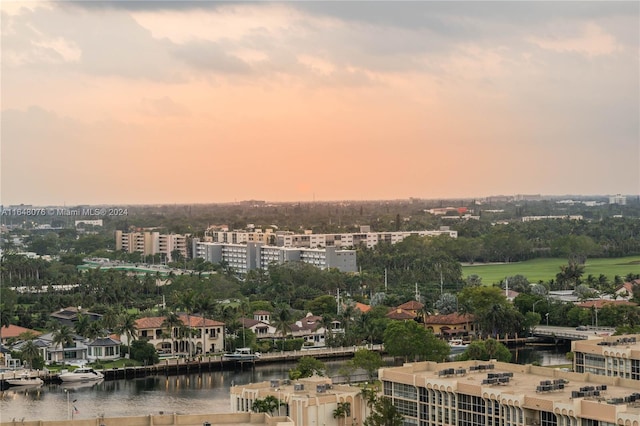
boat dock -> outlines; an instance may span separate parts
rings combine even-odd
[[[117,368],[98,370],[104,374],[104,380],[128,379],[156,375],[172,375],[249,369],[255,366],[273,363],[294,362],[302,357],[307,356],[322,360],[351,358],[357,350],[364,348],[378,352],[382,351],[382,345],[374,345],[373,347],[359,346],[332,348],[318,348],[295,351],[285,351],[261,354],[260,356],[250,360],[240,360],[226,359],[223,355],[199,356],[192,359],[184,358],[178,358],[166,359],[154,365]],[[13,370],[0,373],[0,389],[7,389],[6,379],[18,378],[27,371],[31,377],[39,377],[46,383],[60,383],[59,373],[46,370]]]

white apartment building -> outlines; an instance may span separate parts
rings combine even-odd
[[[313,265],[321,269],[336,268],[343,272],[357,272],[355,250],[339,250],[335,247],[331,247],[311,249],[269,246],[260,243],[230,244],[210,242],[201,242],[194,238],[193,243],[193,252],[195,256],[216,264],[224,263],[239,274],[245,274],[250,270],[259,268],[265,270],[272,264],[282,264],[288,262],[302,262]]]
[[[573,220],[583,220],[583,216],[581,215],[573,215],[557,216],[553,216],[549,215],[551,216],[528,216],[522,217],[522,222],[526,222],[542,220],[566,219]]]
[[[314,234],[310,231],[301,234],[297,234],[287,231],[279,231],[273,232],[268,229],[265,233],[261,230],[249,231],[208,231],[207,236],[214,242],[232,244],[237,244],[253,242],[282,247],[301,248],[315,248],[334,247],[346,249],[355,247],[362,244],[371,248],[382,242],[393,244],[400,242],[409,236],[415,235],[420,237],[446,235],[452,238],[457,238],[457,232],[444,227],[440,230],[407,231],[389,232],[370,232],[350,233]]]
[[[115,242],[116,250],[121,250],[129,253],[138,252],[146,256],[161,253],[165,255],[168,261],[172,260],[172,252],[177,250],[185,257],[187,257],[187,236],[180,234],[161,234],[156,231],[148,231],[127,233],[117,230],[115,233]]]
[[[616,194],[618,195],[610,196],[609,199],[609,204],[626,205],[626,196],[620,195],[622,194]]]

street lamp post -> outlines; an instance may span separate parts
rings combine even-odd
[[[535,315],[535,308],[536,304],[544,300],[545,299],[542,299],[535,301],[533,304],[532,310]]]

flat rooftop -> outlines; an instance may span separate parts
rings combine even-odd
[[[457,382],[458,392],[476,394],[503,394],[516,395],[522,399],[541,399],[555,403],[568,404],[577,399],[591,400],[604,404],[627,406],[625,412],[640,415],[640,381],[590,374],[573,373],[552,368],[496,362],[470,361],[461,362],[435,363],[430,362],[407,364],[401,367],[393,367],[382,369],[380,376],[382,380],[398,381],[404,383],[413,383],[417,386],[422,386],[428,383],[434,386],[440,385],[451,385],[452,380]],[[632,402],[623,402],[632,395],[637,395],[637,400]],[[409,381],[407,375],[413,379]]]

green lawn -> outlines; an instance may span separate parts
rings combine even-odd
[[[507,264],[493,264],[487,265],[483,264],[467,265],[462,267],[463,278],[473,274],[480,276],[484,285],[490,285],[501,281],[507,276],[522,275],[528,278],[529,282],[547,281],[551,279],[555,279],[555,275],[560,271],[560,266],[567,264],[567,260],[559,258],[547,258]],[[597,258],[587,260],[583,277],[587,277],[590,274],[597,277],[603,274],[613,281],[615,274],[623,277],[630,273],[640,274],[640,256],[619,258]]]

